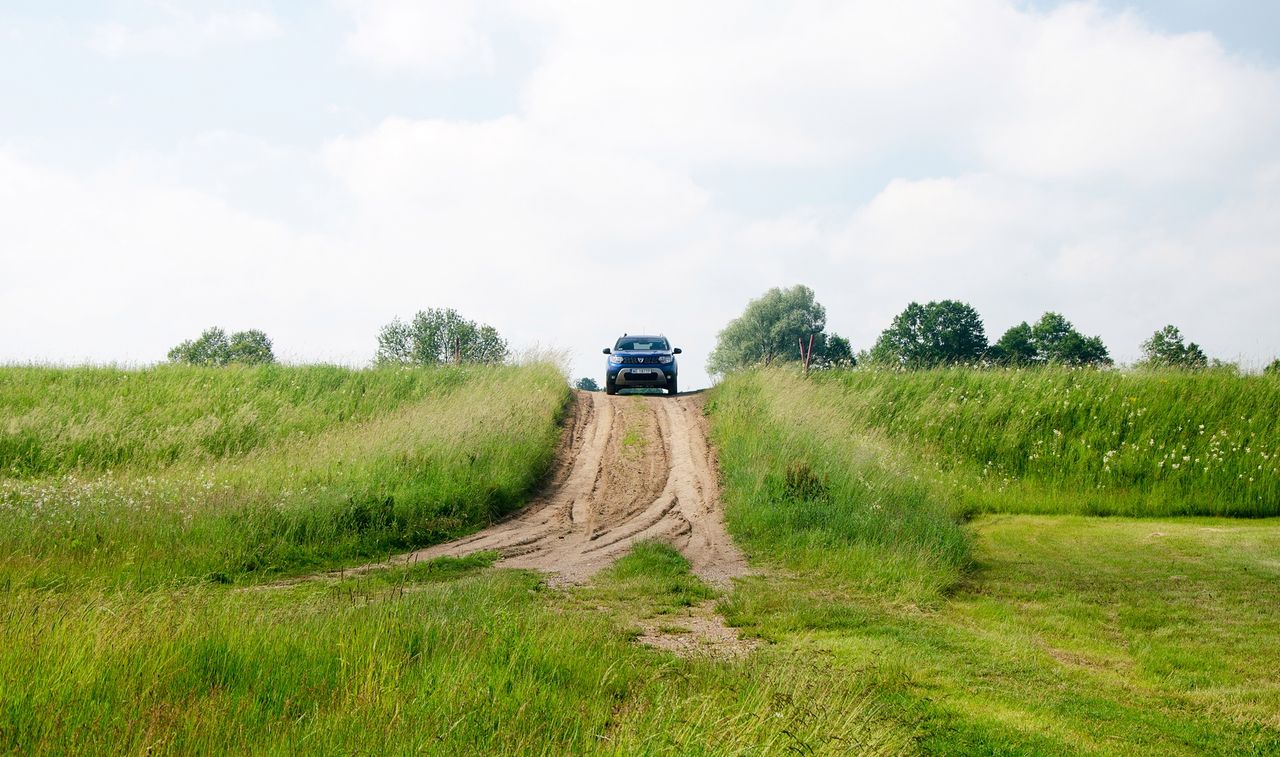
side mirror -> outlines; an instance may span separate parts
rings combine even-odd
[[[611,354],[611,349],[609,348],[604,348],[603,350],[603,354],[607,355]]]
[[[674,348],[673,350],[673,354],[677,355],[682,353],[682,350],[679,348]]]

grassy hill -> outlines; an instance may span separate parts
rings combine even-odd
[[[1131,372],[1055,369],[992,371],[944,369],[905,373],[865,370],[826,373],[815,378],[824,391],[823,404],[838,406],[853,427],[881,434],[920,452],[941,476],[952,480],[963,508],[978,511],[1033,512],[1070,512],[1082,514],[1280,516],[1280,382],[1269,376],[1237,376],[1228,372]]]
[[[815,686],[855,679],[868,688],[883,726],[914,734],[914,747],[929,754],[1280,754],[1280,652],[1272,641],[1280,620],[1280,524],[1275,519],[1169,518],[1176,512],[1228,512],[1251,516],[1274,514],[1276,423],[1277,382],[1224,376],[1102,374],[1047,370],[1033,373],[941,371],[912,374],[837,371],[807,380],[784,370],[733,375],[716,390],[712,413],[724,476],[728,525],[766,574],[746,582],[722,604],[732,623],[825,662]],[[1171,448],[1210,469],[1159,474]],[[1147,519],[1082,517],[1079,512],[1137,512]],[[1123,449],[1124,463],[1099,460],[1109,449]],[[1063,514],[978,514],[985,510]]]
[[[145,370],[0,368],[0,550],[4,580],[38,584],[68,580],[117,581],[141,585],[194,579],[228,581],[328,567],[441,541],[472,530],[517,507],[551,463],[568,392],[559,373],[550,367],[353,370],[331,367],[199,368],[164,366]]]
[[[549,367],[391,371],[312,368],[108,370],[11,368],[0,376],[0,750],[26,754],[272,752],[723,754],[1280,754],[1280,650],[1273,642],[1280,619],[1280,523],[1267,518],[1173,517],[1182,513],[1268,515],[1274,509],[1274,383],[1218,376],[938,371],[918,374],[749,372],[729,377],[708,399],[729,528],[759,571],[720,596],[691,575],[684,559],[665,545],[644,544],[585,586],[555,590],[533,573],[491,568],[492,554],[385,569],[334,582],[274,586],[263,579],[337,567],[474,530],[524,501],[551,461],[567,396],[564,378]],[[680,658],[634,643],[640,617],[685,634],[662,618],[709,599],[743,634],[766,641],[746,659]],[[1160,473],[1171,451],[1211,460],[1208,473]]]

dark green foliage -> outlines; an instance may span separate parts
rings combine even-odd
[[[430,365],[445,363],[466,363],[497,364],[505,361],[509,353],[507,344],[493,327],[464,318],[453,308],[438,309],[430,308],[416,314],[410,322],[406,323],[397,318],[382,328],[378,338],[378,349],[375,359],[379,364]]]
[[[851,367],[856,365],[858,361],[853,352],[849,340],[833,332],[826,341],[825,355],[815,356],[815,363],[820,367]]]
[[[575,384],[575,388],[584,391],[596,392],[600,391],[600,387],[594,379],[589,377],[581,377]]]
[[[998,365],[1006,365],[1019,366],[1032,364],[1039,361],[1039,355],[1034,341],[1032,327],[1025,321],[1008,330],[988,351],[988,359]]]
[[[1099,336],[1085,337],[1061,314],[1047,311],[1032,328],[1032,337],[1037,353],[1037,362],[1072,366],[1095,365],[1110,365],[1112,362],[1107,349]]]
[[[1141,363],[1144,367],[1162,368],[1202,369],[1208,367],[1209,362],[1205,354],[1196,343],[1186,344],[1180,330],[1172,325],[1168,325],[1154,333],[1152,337],[1142,343],[1143,359]]]
[[[919,368],[956,364],[970,364],[978,362],[986,352],[987,344],[983,322],[974,308],[968,304],[953,300],[945,300],[921,305],[912,301],[894,320],[891,326],[883,332],[872,350],[873,361],[885,365]]]
[[[272,342],[263,331],[255,329],[234,333],[230,340],[231,362],[239,363],[247,365],[256,365],[274,363],[275,359],[272,348]]]
[[[826,318],[825,308],[815,300],[813,291],[806,286],[798,285],[788,289],[774,288],[749,303],[742,316],[730,322],[718,336],[717,346],[709,356],[707,367],[709,373],[722,375],[735,370],[759,364],[769,365],[778,362],[795,362],[800,360],[801,343],[808,350],[809,340],[813,336],[813,364],[820,367],[831,364],[851,365],[854,361],[848,341],[835,335],[825,334]]]
[[[1272,361],[1263,371],[1265,375],[1276,376],[1280,376],[1280,358]]]
[[[263,331],[255,329],[233,333],[229,339],[225,331],[218,327],[211,327],[203,332],[198,339],[185,341],[170,350],[168,356],[169,362],[208,366],[223,366],[233,363],[249,365],[271,364],[275,362],[271,341]]]

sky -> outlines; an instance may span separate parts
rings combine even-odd
[[[682,348],[682,388],[706,386],[705,361],[721,328],[770,287],[807,284],[827,310],[829,327],[865,350],[907,303],[952,298],[973,304],[993,341],[1007,328],[1053,309],[1104,340],[1119,361],[1136,360],[1143,338],[1170,322],[1212,356],[1257,368],[1280,355],[1280,34],[1280,4],[1250,0],[927,0],[766,3],[342,0],[331,2],[18,2],[0,5],[0,362],[150,364],[207,327],[264,329],[285,361],[366,364],[382,324],[429,307],[449,307],[500,330],[517,350],[557,350],[570,354],[572,376],[603,377],[603,348],[624,332],[663,332]]]

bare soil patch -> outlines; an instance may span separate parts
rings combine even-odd
[[[639,621],[643,632],[635,639],[639,643],[669,652],[678,656],[691,658],[704,657],[715,659],[741,659],[747,656],[762,643],[759,639],[741,639],[738,631],[726,625],[723,618],[715,612],[714,602],[709,601],[685,609],[681,612],[661,615]]]

